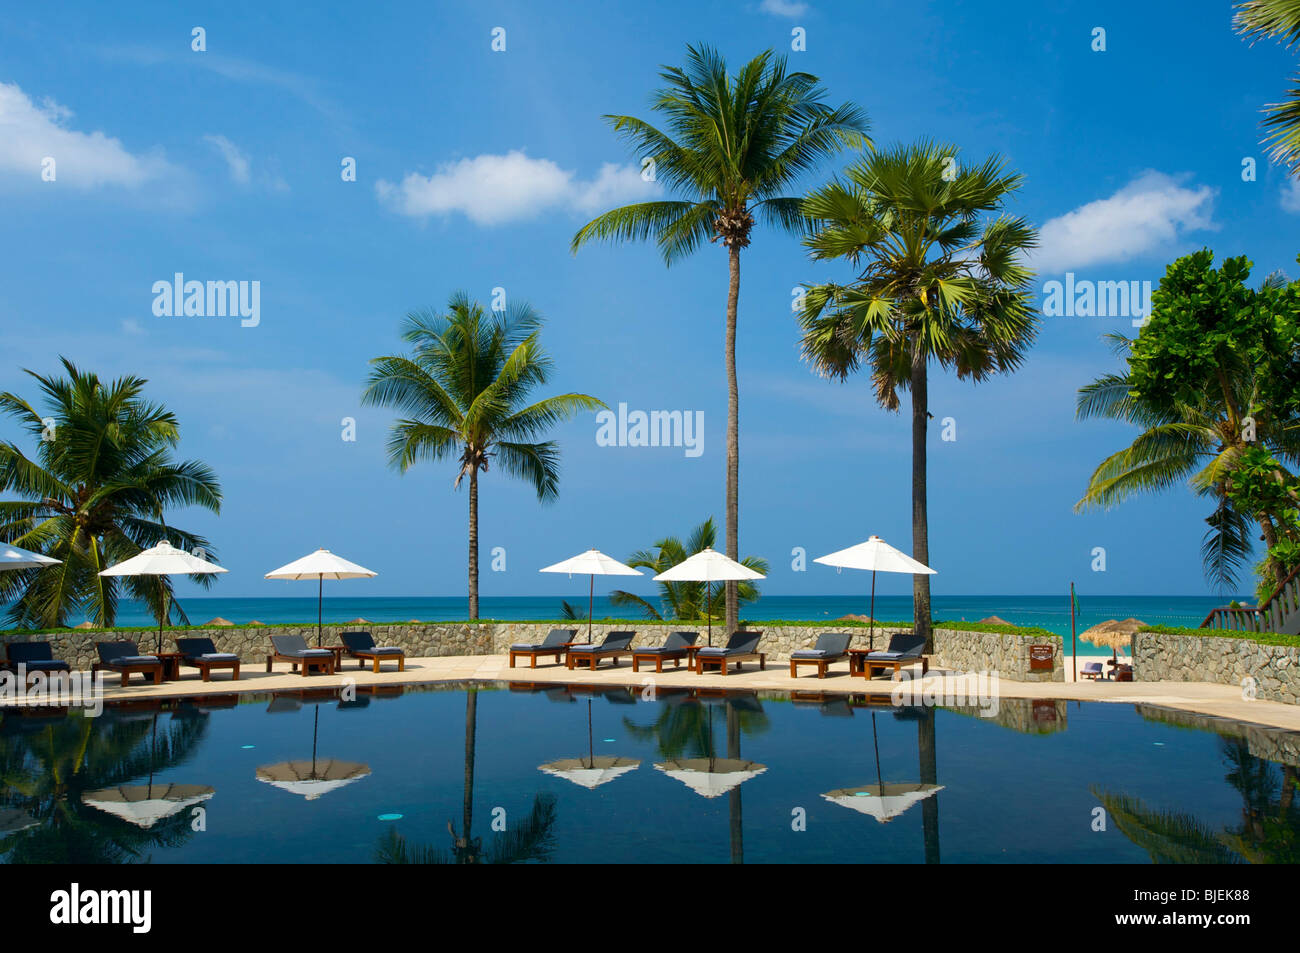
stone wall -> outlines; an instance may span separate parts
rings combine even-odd
[[[326,625],[323,629],[323,645],[339,645],[339,633],[359,628],[370,632],[378,645],[399,645],[411,657],[505,654],[512,643],[539,643],[556,624],[500,622],[414,622],[355,625]],[[1056,665],[1053,672],[1028,672],[1028,644],[1052,639],[937,629],[935,633],[936,655],[932,664],[968,671],[997,671],[1001,677],[1016,680],[1063,680],[1060,662],[1060,637],[1056,637]],[[195,628],[164,633],[164,651],[174,650],[174,635],[212,638],[218,651],[237,653],[246,664],[263,663],[271,645],[271,634],[299,634],[313,647],[316,643],[316,626],[244,626]],[[94,642],[127,638],[135,640],[142,653],[156,650],[157,632],[99,632],[89,629],[27,637],[0,635],[0,641],[39,639],[52,641],[54,657],[68,661],[76,669],[86,669],[98,659]],[[832,622],[825,627],[762,625],[763,637],[760,649],[768,654],[769,664],[786,660],[794,649],[811,647],[822,631],[837,631]],[[635,625],[594,624],[592,638],[599,642],[609,630],[636,629],[635,645],[661,645],[669,633],[681,627],[679,623],[639,623]],[[892,634],[907,629],[876,628],[870,646],[883,650]],[[855,633],[851,646],[868,648],[869,630],[855,627],[838,629]],[[574,623],[558,626],[577,629],[584,640],[587,626]],[[721,630],[714,630],[713,645],[726,644]],[[707,631],[700,631],[700,642],[704,643]]]
[[[1257,698],[1294,704],[1300,703],[1300,647],[1269,645],[1242,638],[1138,632],[1133,637],[1133,657],[1134,679],[1140,681],[1192,681],[1239,685],[1248,677],[1254,679]]]
[[[1020,635],[1007,633],[955,630],[936,628],[933,635],[936,662],[947,668],[965,671],[982,671],[997,672],[1000,678],[1024,682],[1051,681],[1064,682],[1064,672],[1062,659],[1063,637],[1044,635]],[[1030,671],[1029,646],[1049,643],[1053,648],[1053,664],[1050,670]]]

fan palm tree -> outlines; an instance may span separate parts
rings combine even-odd
[[[1255,442],[1246,441],[1240,422],[1259,404],[1257,375],[1244,366],[1240,373],[1224,377],[1224,386],[1198,392],[1196,402],[1177,401],[1160,406],[1135,392],[1128,372],[1103,375],[1079,390],[1076,411],[1079,420],[1095,418],[1124,421],[1142,430],[1129,446],[1107,457],[1095,470],[1075,511],[1116,505],[1139,493],[1160,491],[1186,481],[1195,493],[1211,501],[1215,509],[1206,519],[1208,527],[1201,547],[1206,577],[1222,588],[1232,588],[1253,547],[1251,517],[1234,506],[1228,490],[1235,466],[1250,447],[1263,447],[1288,464],[1300,463],[1300,429],[1267,413],[1256,416]],[[1106,336],[1119,356],[1126,358],[1135,341],[1118,333]],[[1267,545],[1273,545],[1273,526],[1265,515],[1257,517]]]
[[[478,619],[478,478],[494,460],[504,472],[530,483],[543,503],[558,495],[559,450],[555,441],[537,441],[550,427],[581,412],[606,406],[589,394],[567,393],[529,403],[531,391],[547,381],[553,364],[539,343],[541,316],[527,303],[515,302],[505,312],[489,314],[463,292],[455,292],[449,300],[447,314],[439,315],[427,310],[407,315],[401,337],[414,346],[413,354],[375,357],[362,403],[392,407],[407,415],[393,424],[387,445],[389,462],[404,474],[415,462],[454,459],[459,463],[454,484],[457,489],[465,477],[469,485],[469,619]]]
[[[1022,257],[1036,245],[1036,231],[1024,220],[1001,212],[1022,182],[996,155],[977,165],[959,164],[956,148],[924,141],[866,155],[839,179],[809,195],[803,206],[814,227],[806,242],[814,260],[846,259],[858,272],[851,284],[828,283],[809,287],[800,317],[803,354],[819,374],[843,380],[864,364],[869,368],[876,401],[890,412],[899,410],[899,389],[910,392],[912,423],[912,499],[913,557],[928,565],[927,467],[928,379],[930,363],[977,382],[1017,368],[1036,333],[1037,317],[1031,298],[1031,274]],[[930,584],[928,575],[914,575],[915,632],[930,637]]]
[[[725,594],[702,581],[659,582],[661,610],[642,597],[624,590],[614,590],[609,597],[615,606],[636,606],[650,619],[662,620],[666,613],[668,618],[692,621],[721,618],[725,610]],[[677,537],[667,537],[656,542],[654,551],[640,550],[632,554],[627,564],[635,568],[651,570],[655,576],[682,562],[690,556],[715,546],[716,526],[711,516],[692,531],[685,544]],[[737,600],[743,604],[755,602],[759,597],[758,587],[751,581],[740,581],[737,586]],[[766,574],[769,565],[763,559],[750,556],[740,560],[741,564],[754,571]]]
[[[113,626],[121,593],[147,604],[161,622],[171,602],[171,584],[166,577],[100,577],[98,572],[166,538],[185,549],[201,548],[212,557],[211,545],[203,537],[165,524],[162,515],[168,508],[194,505],[219,513],[222,493],[214,471],[198,461],[175,461],[170,454],[179,441],[179,427],[174,414],[142,397],[147,380],[131,376],[106,383],[63,357],[67,377],[45,376],[28,370],[44,397],[43,410],[16,394],[0,393],[0,411],[16,420],[36,442],[33,458],[12,442],[0,443],[0,488],[21,498],[0,502],[0,538],[63,561],[57,566],[0,573],[0,602],[12,603],[6,617],[12,625],[35,628],[65,627],[72,613],[82,613],[99,626]],[[211,576],[196,576],[200,585],[211,585]]]
[[[798,199],[784,193],[842,147],[866,145],[867,115],[852,103],[830,108],[815,75],[788,71],[785,58],[766,50],[731,75],[722,56],[707,46],[688,46],[685,67],[663,67],[660,75],[666,85],[655,94],[651,108],[664,118],[665,128],[626,114],[604,117],[643,159],[652,159],[655,178],[664,183],[677,198],[625,206],[604,213],[582,227],[571,242],[573,251],[592,241],[654,240],[668,266],[693,252],[704,242],[720,242],[727,254],[729,273],[724,354],[728,391],[726,486],[726,556],[738,560],[738,389],[735,359],[741,251],[750,245],[757,215],[771,226],[793,233],[803,228]],[[726,584],[726,627],[731,631],[738,621],[738,596],[734,583]]]
[[[1288,48],[1294,49],[1300,46],[1300,2],[1296,0],[1247,0],[1236,5],[1234,24],[1238,33],[1255,41],[1265,38],[1279,40]],[[1270,153],[1274,160],[1288,167],[1294,175],[1300,167],[1300,77],[1297,77],[1284,102],[1267,105],[1264,110],[1266,117],[1262,124],[1269,133],[1262,142],[1271,146]]]

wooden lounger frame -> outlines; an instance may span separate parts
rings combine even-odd
[[[817,678],[825,678],[828,666],[838,661],[846,660],[848,657],[847,652],[843,654],[821,658],[802,657],[798,658],[790,657],[790,678],[797,678],[797,665],[817,665]]]
[[[576,662],[588,662],[591,671],[595,671],[600,661],[606,659],[611,659],[615,668],[620,658],[634,654],[635,650],[629,647],[621,649],[601,649],[597,648],[585,649],[568,649],[565,658],[565,664],[569,670],[574,670]]]
[[[544,648],[536,646],[525,648],[509,648],[509,667],[514,669],[516,657],[528,657],[531,661],[530,668],[537,668],[537,657],[554,656],[557,665],[563,661],[562,657],[572,643],[564,643],[559,645]]]
[[[651,649],[632,649],[632,664],[633,672],[639,672],[639,663],[654,661],[656,673],[662,673],[664,660],[673,660],[673,668],[680,668],[680,663],[683,658],[689,660],[689,650],[684,647],[670,652],[661,652]]]
[[[137,673],[153,677],[153,684],[160,685],[163,681],[163,660],[149,663],[108,663],[98,662],[92,663],[92,676],[101,670],[110,670],[121,674],[121,687],[128,687],[130,675]]]
[[[404,651],[400,654],[388,653],[379,653],[369,650],[352,651],[345,647],[345,654],[359,661],[359,668],[364,668],[367,661],[372,662],[372,671],[377,674],[380,670],[380,666],[383,661],[397,661],[399,672],[404,672],[406,657]]]
[[[697,654],[695,660],[697,674],[704,674],[710,665],[718,666],[720,676],[728,675],[729,664],[733,662],[737,664],[737,672],[744,661],[758,660],[762,671],[766,668],[766,652],[754,652],[739,655],[723,656],[714,656],[702,654]]]
[[[289,662],[292,667],[291,671],[296,672],[301,664],[303,677],[309,676],[311,670],[315,668],[321,669],[323,674],[331,675],[335,673],[335,656],[333,652],[326,656],[316,656],[308,658],[284,655],[274,652],[266,655],[266,671],[270,674],[273,670],[273,662]]]

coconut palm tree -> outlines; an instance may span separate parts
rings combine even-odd
[[[113,626],[121,593],[147,604],[160,621],[171,601],[171,584],[166,577],[100,577],[97,572],[165,539],[188,550],[203,549],[209,557],[214,555],[206,538],[165,524],[163,514],[169,508],[194,505],[219,513],[222,493],[214,471],[200,461],[175,461],[170,454],[180,440],[176,416],[142,395],[147,381],[130,375],[107,383],[63,357],[67,377],[47,376],[28,370],[43,395],[42,409],[14,393],[0,393],[0,412],[16,419],[35,442],[35,456],[28,456],[15,442],[0,443],[0,490],[21,498],[0,502],[0,539],[63,560],[58,566],[0,573],[0,602],[12,603],[6,617],[12,625],[35,628],[65,627],[73,613],[82,613],[99,626]],[[211,576],[197,576],[200,585],[211,585]]]
[[[1222,588],[1232,588],[1253,547],[1251,517],[1234,506],[1229,488],[1234,468],[1251,447],[1263,447],[1288,464],[1300,463],[1300,428],[1271,414],[1256,414],[1254,442],[1247,440],[1240,422],[1260,403],[1257,375],[1246,366],[1238,373],[1224,378],[1225,386],[1197,391],[1195,401],[1153,402],[1135,390],[1128,372],[1103,375],[1079,390],[1076,411],[1079,420],[1097,418],[1127,422],[1142,430],[1129,446],[1105,458],[1092,474],[1086,492],[1074,508],[1112,507],[1139,493],[1157,492],[1184,482],[1214,505],[1201,548],[1206,577]],[[1127,359],[1135,340],[1117,333],[1106,336],[1118,356]],[[1269,546],[1273,528],[1266,515],[1257,518]]]
[[[454,486],[469,478],[469,619],[478,618],[478,517],[479,473],[488,471],[492,460],[507,474],[529,482],[542,502],[550,502],[558,495],[559,449],[555,441],[537,441],[548,429],[582,411],[604,407],[603,402],[586,394],[568,393],[529,402],[532,391],[548,380],[553,364],[539,343],[541,316],[526,302],[514,302],[503,312],[488,313],[462,291],[451,295],[446,315],[426,310],[407,315],[401,337],[415,347],[411,354],[375,357],[362,402],[395,408],[407,416],[393,423],[387,445],[390,464],[404,473],[417,462],[457,459],[458,465]]]
[[[1278,40],[1292,50],[1300,46],[1300,3],[1295,0],[1247,0],[1236,5],[1234,25],[1238,33],[1254,41],[1265,38]],[[1270,153],[1274,160],[1289,167],[1294,175],[1300,167],[1300,76],[1292,81],[1295,85],[1289,90],[1285,102],[1266,105],[1263,125],[1270,133],[1262,142],[1271,146]]]
[[[661,609],[642,597],[624,590],[614,590],[609,597],[615,606],[633,606],[639,608],[648,618],[661,620],[665,617],[690,621],[721,618],[725,610],[725,593],[702,582],[659,582]],[[685,544],[677,537],[667,537],[656,542],[654,551],[640,550],[630,556],[627,564],[635,568],[651,570],[655,576],[682,562],[690,556],[715,546],[716,526],[711,516],[692,531]],[[751,581],[741,581],[737,586],[737,600],[744,604],[755,602],[759,597],[758,587]],[[762,558],[749,556],[739,562],[748,568],[766,574],[769,565]]]
[[[722,56],[708,46],[688,46],[685,67],[663,67],[660,75],[666,85],[655,94],[650,107],[662,116],[665,128],[626,114],[604,116],[643,161],[652,160],[655,179],[664,183],[675,198],[620,207],[604,213],[582,227],[571,242],[573,251],[592,241],[654,240],[668,266],[693,252],[704,242],[719,242],[727,254],[729,273],[724,354],[728,391],[726,483],[726,556],[738,560],[738,388],[735,359],[741,251],[750,245],[757,218],[783,231],[796,232],[803,227],[798,200],[784,193],[842,147],[866,145],[867,115],[852,103],[830,108],[815,75],[788,71],[785,58],[766,50],[731,75]],[[726,628],[731,632],[739,619],[736,585],[726,584]]]
[[[912,424],[912,499],[913,557],[928,565],[927,467],[928,377],[931,363],[976,382],[1017,369],[1036,332],[1037,316],[1031,299],[1031,275],[1023,256],[1036,245],[1036,231],[1024,220],[1001,212],[1021,183],[1021,175],[1009,171],[996,155],[977,165],[961,164],[955,148],[926,141],[869,154],[847,169],[843,177],[809,195],[803,206],[814,227],[806,242],[814,260],[846,259],[858,273],[850,284],[829,283],[808,287],[800,317],[803,355],[821,375],[843,380],[864,364],[870,370],[876,401],[887,410],[898,411],[900,389],[910,392]],[[930,638],[930,576],[913,576],[916,632]]]

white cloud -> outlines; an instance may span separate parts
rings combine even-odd
[[[803,16],[808,10],[808,4],[795,0],[762,0],[760,11],[778,16],[795,17]]]
[[[163,176],[171,168],[159,155],[137,156],[126,150],[120,141],[99,131],[86,133],[67,128],[73,112],[46,97],[38,106],[15,84],[0,83],[0,173],[40,184],[43,160],[47,157],[55,159],[55,183],[86,189],[104,185],[134,187]]]
[[[1300,214],[1300,177],[1289,177],[1281,192],[1281,207],[1288,212]]]
[[[1212,206],[1216,191],[1208,186],[1189,187],[1183,184],[1187,177],[1174,177],[1155,171],[1146,171],[1108,198],[1092,201],[1047,222],[1040,228],[1040,245],[1031,262],[1039,272],[1048,273],[1076,269],[1096,264],[1125,261],[1163,249],[1193,231],[1217,228],[1212,219]]]
[[[482,155],[443,164],[430,177],[410,172],[397,184],[382,179],[375,185],[379,199],[400,214],[418,218],[459,213],[480,225],[493,225],[532,218],[550,209],[567,209],[590,215],[636,199],[648,199],[659,193],[658,185],[643,181],[637,168],[605,164],[595,179],[586,182],[547,159],[534,159],[517,150],[504,155]]]
[[[236,145],[224,136],[220,135],[205,135],[204,140],[214,146],[219,152],[227,164],[232,180],[242,184],[247,184],[250,180],[250,159]]]

